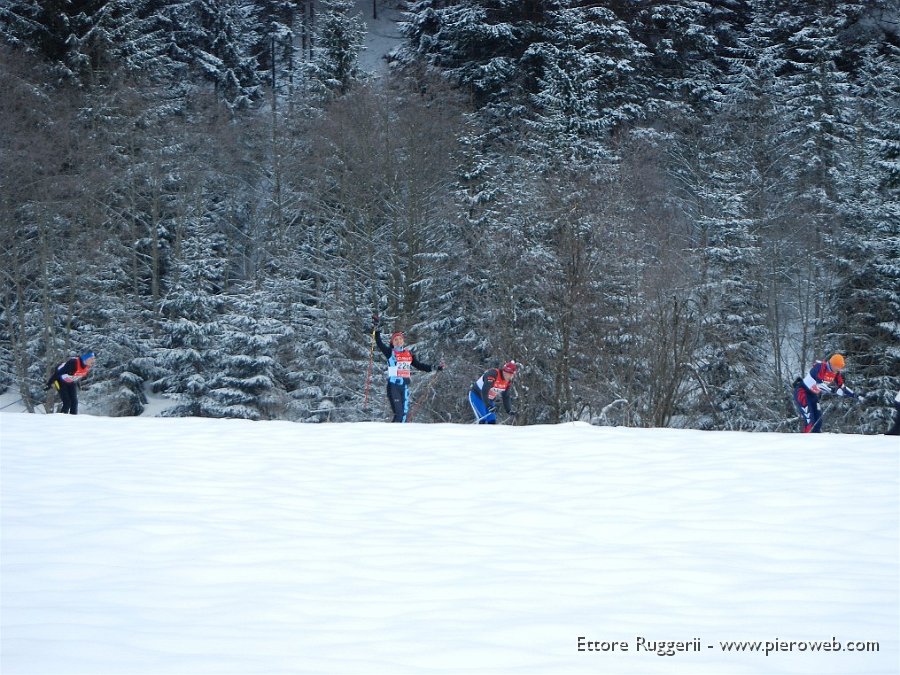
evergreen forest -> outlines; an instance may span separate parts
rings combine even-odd
[[[413,422],[470,422],[467,391],[484,370],[514,359],[522,364],[514,391],[519,425],[579,420],[601,425],[793,432],[800,428],[789,397],[793,380],[833,351],[846,354],[848,386],[866,393],[866,402],[827,400],[826,431],[879,434],[887,428],[900,382],[900,10],[895,0],[5,0],[0,6],[0,392],[15,393],[32,412],[48,404],[44,383],[61,360],[91,349],[98,361],[82,390],[83,403],[98,415],[140,415],[153,394],[172,399],[165,415],[326,422],[388,420],[382,354],[372,351],[372,315],[380,315],[384,333],[402,329],[420,361],[447,365],[440,373],[412,373]],[[366,14],[401,9],[400,39],[377,77],[360,67]]]

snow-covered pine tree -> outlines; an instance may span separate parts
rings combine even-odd
[[[839,8],[833,13],[820,6],[814,5],[787,19],[784,24],[789,36],[783,50],[787,68],[779,80],[786,125],[782,144],[789,150],[782,163],[782,189],[790,201],[792,222],[802,236],[803,245],[800,251],[805,258],[800,267],[807,270],[800,282],[810,288],[810,301],[800,317],[805,332],[811,336],[813,351],[804,355],[804,362],[810,361],[813,355],[844,348],[840,343],[826,343],[825,336],[834,308],[834,292],[837,280],[833,254],[842,246],[840,234],[843,224],[841,183],[845,174],[855,132],[851,123],[848,79],[836,64],[841,50],[837,38],[846,18]]]
[[[154,81],[159,84],[169,84],[175,91],[179,87],[173,83],[183,71],[183,67],[170,54],[173,26],[165,3],[158,0],[105,0],[97,14],[96,21],[82,42],[93,62],[94,80],[107,81],[122,73],[142,81]]]
[[[360,76],[358,65],[358,56],[364,42],[365,34],[364,26],[355,12],[355,4],[349,0],[323,0],[316,28],[316,36],[313,60],[307,66],[307,75],[330,91],[340,94],[346,94],[352,85]]]
[[[258,8],[259,32],[260,43],[255,50],[259,55],[261,77],[267,84],[270,90],[274,87],[274,95],[281,98],[291,96],[299,72],[300,58],[295,41],[297,34],[296,27],[300,20],[300,7],[295,0],[253,0]]]
[[[889,45],[883,55],[873,48],[866,55],[853,83],[856,137],[842,189],[846,223],[835,251],[841,274],[836,309],[829,342],[843,345],[849,357],[854,388],[870,394],[871,404],[860,411],[860,416],[846,421],[848,430],[882,433],[889,425],[892,398],[900,389],[900,258],[900,123],[897,116],[900,104],[900,51]]]
[[[400,30],[405,42],[393,52],[393,58],[400,64],[414,66],[424,63],[470,93],[477,107],[511,101],[516,104],[521,96],[523,84],[520,59],[531,43],[537,39],[548,8],[557,3],[514,0],[419,0],[408,4]]]
[[[72,80],[90,81],[92,67],[99,67],[109,56],[100,40],[90,40],[90,34],[108,0],[48,0],[40,2],[36,0],[22,0],[0,6],[0,29],[7,40],[12,44],[35,51],[55,68],[57,74]]]
[[[679,217],[686,224],[694,290],[686,300],[694,306],[692,313],[699,326],[699,338],[691,356],[692,394],[683,397],[679,412],[688,425],[704,428],[756,429],[780,416],[767,411],[783,400],[780,380],[769,375],[775,370],[767,321],[759,232],[765,230],[774,196],[767,193],[771,158],[764,153],[773,131],[779,131],[770,112],[773,108],[770,87],[773,59],[756,40],[750,40],[734,61],[729,80],[707,79],[705,98],[712,98],[712,87],[717,87],[718,106],[701,105],[701,116],[683,116],[678,131],[667,143],[670,175],[676,187],[672,191]]]
[[[70,2],[17,0],[0,8],[0,30],[11,43],[21,45],[40,54],[60,72],[84,85],[93,86],[106,83],[118,72],[125,71],[133,75],[166,70],[171,78],[173,64],[168,57],[168,25],[159,0],[74,0]]]
[[[156,365],[166,373],[152,384],[154,389],[175,400],[176,404],[165,412],[165,416],[216,416],[221,409],[218,402],[210,397],[211,384],[221,373],[222,348],[219,339],[222,329],[219,323],[223,306],[221,293],[225,277],[226,262],[223,256],[226,246],[223,236],[199,227],[194,227],[185,236],[174,264],[175,272],[171,285],[162,302],[163,319],[159,328],[161,345],[156,354]]]
[[[792,201],[784,188],[784,157],[792,152],[793,145],[785,129],[789,123],[778,79],[788,65],[778,38],[779,24],[769,12],[758,9],[746,31],[736,37],[736,46],[727,53],[728,71],[718,85],[719,95],[713,119],[725,128],[734,155],[741,158],[739,167],[743,189],[742,214],[753,222],[752,232],[758,235],[762,266],[757,273],[764,284],[767,300],[767,329],[770,336],[771,365],[775,378],[786,388],[800,370],[810,352],[810,346],[804,341],[795,345],[800,312],[797,303],[797,289],[804,268],[805,243],[810,233],[795,223]]]
[[[581,8],[572,0],[567,0],[547,14],[548,22],[541,34],[542,39],[529,47],[521,60],[536,77],[535,93],[531,97],[535,117],[529,126],[535,132],[529,143],[529,153],[543,155],[552,164],[570,165],[575,161],[580,167],[592,161],[609,160],[609,152],[604,148],[609,132],[639,117],[648,92],[641,79],[642,64],[648,55],[642,44],[632,39],[626,26],[609,10],[597,7]]]
[[[811,219],[826,219],[831,222],[811,225],[826,235],[833,225],[839,199],[839,181],[854,132],[849,116],[849,86],[846,73],[840,70],[837,61],[842,53],[837,34],[845,25],[846,17],[839,11],[833,15],[817,5],[808,13],[794,17],[785,56],[788,70],[782,78],[786,109],[791,112],[791,130],[794,152],[789,159],[795,184],[794,195]]]
[[[259,46],[258,23],[253,5],[237,0],[189,0],[189,2],[174,2],[169,9],[172,21],[181,27],[177,34],[177,46],[174,50],[180,58],[196,68],[207,81],[211,82],[218,97],[232,112],[247,107],[260,96],[260,78],[257,57],[254,51]]]
[[[278,398],[276,384],[276,356],[280,338],[284,332],[278,321],[264,317],[261,308],[262,294],[249,292],[237,294],[230,299],[226,312],[218,324],[220,332],[217,342],[219,357],[216,371],[209,380],[209,388],[203,416],[257,420],[276,418],[278,411]]]
[[[732,183],[741,176],[735,172],[729,182],[722,174],[710,176],[712,184],[705,195],[705,214],[699,217],[698,227],[703,231],[702,247],[698,252],[703,281],[698,290],[702,327],[702,335],[699,350],[695,357],[703,386],[703,404],[699,409],[711,411],[711,417],[705,420],[701,416],[700,428],[743,430],[761,430],[778,421],[777,414],[768,412],[782,391],[771,375],[771,366],[767,348],[769,337],[765,324],[766,315],[759,275],[761,264],[758,239],[752,232],[753,222],[742,215],[740,188]]]
[[[509,27],[531,40],[513,70],[520,91],[500,88],[489,108],[504,100],[529,117],[527,129],[481,114],[482,134],[474,129],[465,147],[470,149],[461,192],[467,224],[459,233],[465,253],[456,264],[469,308],[461,314],[460,329],[476,351],[470,358],[473,372],[497,365],[497,359],[517,358],[526,364],[517,387],[524,415],[530,422],[588,417],[596,399],[592,391],[599,368],[587,343],[599,288],[608,279],[598,272],[601,250],[596,240],[609,234],[596,213],[608,172],[597,161],[612,162],[605,145],[609,132],[629,116],[629,102],[642,99],[632,78],[642,48],[630,41],[627,30],[608,10],[583,8],[571,1],[528,8],[519,6]],[[504,272],[496,279],[490,276],[502,259]],[[508,142],[515,138],[516,156],[509,156]],[[537,402],[553,401],[549,409]],[[528,101],[526,89],[535,92]]]
[[[301,422],[319,422],[338,418],[329,397],[332,393],[325,383],[332,369],[325,360],[315,366],[310,359],[313,349],[321,340],[321,331],[315,330],[322,314],[318,309],[320,284],[323,278],[318,269],[318,249],[301,239],[284,238],[285,247],[275,249],[271,260],[273,271],[263,281],[261,290],[257,293],[259,317],[264,317],[275,343],[268,351],[273,360],[271,376],[275,383],[276,410],[278,418]],[[307,229],[298,226],[298,231]]]
[[[712,98],[715,84],[720,78],[721,63],[717,57],[719,45],[712,24],[714,19],[712,3],[696,0],[681,0],[677,2],[642,3],[631,28],[635,40],[645,44],[650,53],[646,70],[642,75],[648,98],[644,101],[645,109],[652,112],[654,118],[681,120],[706,110]]]

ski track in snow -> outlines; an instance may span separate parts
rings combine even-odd
[[[0,670],[5,674],[217,673],[898,673],[899,600],[898,444],[889,437],[646,430],[569,425],[488,428],[469,425],[301,424],[223,420],[1,414],[2,521]],[[735,654],[705,647],[726,640],[830,640],[879,641],[879,653],[819,653]],[[637,635],[653,640],[702,640],[702,652],[665,656],[633,652]],[[630,654],[578,652],[579,638],[630,641]]]

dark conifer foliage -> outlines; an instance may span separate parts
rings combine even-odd
[[[883,432],[900,379],[898,181],[898,35],[895,3],[788,0],[637,1],[633,0],[400,0],[403,40],[393,51],[391,75],[368,78],[358,62],[366,41],[358,3],[347,0],[13,0],[0,4],[0,360],[0,389],[15,387],[32,411],[46,401],[41,385],[54,364],[87,348],[101,355],[81,398],[86,411],[131,416],[166,401],[167,414],[322,422],[386,419],[383,360],[371,355],[371,315],[381,314],[384,330],[405,330],[420,360],[449,366],[438,375],[413,374],[414,421],[469,421],[466,391],[483,371],[513,358],[522,362],[514,393],[520,424],[582,420],[603,424],[784,431],[798,429],[787,397],[793,377],[833,350],[847,354],[849,385],[870,394],[865,405],[836,401],[829,415],[835,431]]]

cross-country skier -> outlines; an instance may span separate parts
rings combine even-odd
[[[53,387],[58,391],[62,404],[61,413],[76,415],[78,410],[77,386],[79,381],[86,377],[95,362],[95,354],[89,351],[77,357],[72,357],[58,366],[46,384],[46,389]]]
[[[514,361],[509,361],[504,366],[487,370],[473,385],[469,393],[468,398],[478,424],[496,424],[496,399],[499,395],[507,415],[514,416],[518,413],[511,408],[509,393],[509,388],[516,374],[518,367]]]
[[[793,397],[794,403],[802,419],[802,433],[818,433],[822,431],[823,422],[821,411],[819,407],[819,400],[822,395],[833,394],[842,397],[856,398],[861,402],[865,396],[856,393],[845,385],[842,372],[845,367],[845,357],[840,354],[835,354],[825,361],[816,361],[808,373],[802,378],[795,380],[793,390]]]
[[[393,414],[392,423],[406,423],[409,413],[409,393],[410,377],[412,368],[425,372],[440,371],[444,369],[444,363],[434,366],[420,362],[405,345],[405,337],[403,332],[398,331],[391,334],[390,345],[385,345],[378,330],[379,319],[375,315],[372,328],[377,346],[387,359],[388,364],[387,373],[387,397]]]
[[[892,427],[885,433],[888,435],[900,435],[900,391],[898,391],[894,400],[895,413]]]

